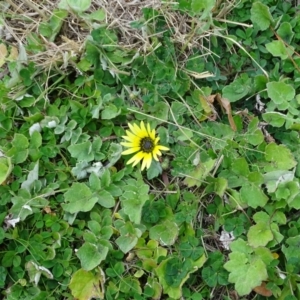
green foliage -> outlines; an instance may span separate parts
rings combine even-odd
[[[274,21],[269,9],[269,7],[262,3],[258,1],[256,2],[254,2],[251,9],[251,19],[252,23],[256,25],[263,31],[269,28],[269,27]]]
[[[102,290],[101,289],[104,282],[104,275],[102,271],[103,270],[98,271],[96,274],[92,274],[94,273],[79,269],[73,275],[69,286],[73,296],[80,300],[86,300],[94,298],[97,298],[104,299],[104,291]]]
[[[143,7],[141,18],[131,23],[131,32],[142,38],[142,44],[124,45],[123,30],[105,22],[111,17],[106,8],[94,9],[97,5],[88,0],[61,0],[52,12],[47,12],[37,27],[38,33],[26,33],[16,49],[12,44],[0,44],[0,64],[2,71],[0,81],[0,263],[0,288],[5,299],[136,299],[207,299],[216,297],[229,299],[236,291],[240,297],[266,292],[276,299],[296,299],[300,297],[299,284],[300,202],[299,133],[300,125],[299,66],[300,18],[289,1],[234,1],[227,6],[216,0],[199,0],[162,3],[161,8]],[[145,172],[127,165],[122,155],[121,140],[133,120],[146,122],[157,130],[160,142],[171,149]],[[55,54],[55,62],[41,64],[39,59],[60,41],[73,46]],[[89,33],[76,55],[77,41],[69,41],[70,35],[64,35],[65,28],[78,29]],[[6,11],[1,17],[11,19],[15,17]],[[22,19],[20,24],[30,21],[32,17]],[[253,295],[258,299],[264,299],[264,295]]]

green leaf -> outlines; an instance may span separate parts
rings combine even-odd
[[[104,259],[105,261],[108,252],[108,248],[104,246],[100,245],[95,245],[91,243],[87,242],[85,242],[78,250],[75,255],[80,259],[81,265],[84,270],[89,271],[93,269],[99,265]]]
[[[253,215],[253,220],[257,223],[262,223],[266,224],[266,225],[270,223],[270,216],[265,212],[261,211],[256,213]]]
[[[7,181],[6,180],[9,176],[12,170],[12,168],[11,159],[9,157],[1,156],[3,155],[0,149],[0,186],[3,182]]]
[[[103,272],[94,274],[94,273],[80,269],[79,268],[72,276],[69,286],[72,294],[76,299],[81,300],[90,300],[96,298],[104,299],[104,293],[101,289],[105,281]]]
[[[86,161],[88,162],[94,160],[94,154],[92,150],[92,143],[89,141],[88,141],[78,144],[71,145],[67,148],[69,152],[70,152],[72,157],[76,158],[80,161]]]
[[[292,181],[294,178],[294,172],[290,171],[279,170],[277,171],[275,170],[264,174],[264,183],[266,184],[268,192],[271,193],[275,192],[277,188],[280,183],[284,183]]]
[[[252,253],[253,249],[248,245],[248,243],[240,238],[238,238],[238,239],[234,241],[230,244],[230,248],[232,251],[233,252],[240,252],[246,254],[247,257],[248,255],[248,254]]]
[[[213,187],[213,192],[220,196],[221,197],[223,197],[228,187],[228,182],[225,178],[219,177],[217,178],[211,178],[210,180],[212,181]]]
[[[198,13],[202,11],[202,10],[209,11],[213,8],[215,4],[215,0],[192,0],[191,4],[191,8],[194,13]]]
[[[27,179],[22,182],[21,187],[22,188],[27,190],[30,191],[31,187],[32,187],[36,180],[38,180],[39,164],[39,162],[36,162],[32,170],[28,172]]]
[[[159,176],[162,172],[162,168],[160,163],[154,160],[153,160],[150,166],[150,167],[147,171],[147,179],[150,180]]]
[[[162,246],[168,245],[169,246],[174,244],[178,236],[179,229],[176,223],[167,219],[161,223],[154,226],[150,228],[149,235],[151,239],[159,241]]]
[[[64,193],[65,203],[61,204],[63,209],[67,212],[74,214],[80,212],[86,212],[91,210],[97,202],[98,201],[98,197],[91,192],[91,191],[86,184],[82,183],[73,183],[73,184],[65,194]]]
[[[262,129],[257,128],[256,130],[249,132],[247,132],[247,139],[250,144],[256,146],[260,144],[264,141],[264,136],[261,130]]]
[[[247,184],[243,185],[240,191],[241,198],[242,202],[246,203],[247,204],[252,208],[263,207],[265,206],[268,200],[268,198],[260,188],[253,184]]]
[[[81,13],[87,10],[88,10],[91,5],[91,0],[67,0],[67,4],[69,5],[71,9],[79,13]]]
[[[91,189],[93,192],[100,191],[101,187],[101,182],[98,176],[93,172],[92,172],[89,177],[89,185]]]
[[[42,136],[39,131],[34,131],[31,136],[30,143],[30,148],[39,148],[42,144]]]
[[[278,35],[283,39],[285,43],[290,44],[292,41],[294,34],[291,24],[288,22],[284,22],[280,24],[280,26],[277,31]]]
[[[65,10],[55,9],[52,13],[50,19],[48,23],[41,23],[39,27],[39,30],[42,35],[48,38],[49,41],[52,42],[54,41],[57,35],[60,31],[65,19],[68,15],[68,12]]]
[[[270,162],[271,164],[264,169],[268,172],[270,171],[281,170],[288,170],[296,166],[297,164],[291,152],[286,146],[282,145],[278,145],[274,143],[271,143],[266,146],[265,151],[265,156],[266,160]]]
[[[243,74],[235,80],[229,85],[224,87],[222,91],[223,97],[229,100],[229,102],[235,102],[241,99],[247,95],[251,88],[251,79],[249,79],[247,74]]]
[[[205,254],[198,259],[198,260],[194,262],[190,259],[186,259],[182,261],[177,257],[171,257],[164,260],[161,263],[156,269],[156,273],[163,288],[164,293],[167,293],[171,298],[176,299],[180,299],[182,295],[181,289],[183,285],[188,279],[191,273],[195,272],[202,267],[206,260]]]
[[[253,288],[259,286],[262,282],[268,278],[267,269],[266,271],[266,266],[263,261],[259,258],[252,259],[249,263],[247,256],[243,253],[238,252],[234,252],[229,254],[230,260],[223,265],[225,269],[230,272],[229,278],[228,279],[230,283],[235,283],[235,288],[239,295],[242,296],[249,294]]]
[[[104,10],[102,9],[98,9],[100,10],[93,11],[89,16],[89,18],[97,21],[104,21],[106,16],[106,14]]]
[[[283,82],[270,82],[268,83],[267,84],[267,91],[268,95],[272,100],[275,104],[279,104],[286,103],[292,100],[295,96],[295,89],[290,85]]]
[[[251,9],[251,19],[252,23],[256,25],[263,31],[269,28],[269,27],[274,21],[268,7],[260,2],[254,2]]]
[[[234,161],[232,165],[232,171],[236,174],[238,175],[247,177],[249,174],[250,173],[248,164],[245,158],[242,157],[235,160]]]
[[[106,120],[112,119],[119,115],[121,111],[121,110],[114,105],[113,104],[109,104],[109,105],[105,107],[103,111],[101,113],[101,119],[108,119]]]
[[[10,209],[10,213],[16,218],[20,218],[20,220],[25,220],[27,216],[40,211],[40,209],[41,209],[47,206],[49,202],[45,199],[41,197],[36,197],[32,198],[30,194],[27,190],[21,189],[20,189],[18,194],[19,195],[12,198],[11,201],[13,205]]]
[[[149,198],[148,192],[150,187],[142,182],[143,181],[138,180],[140,181],[131,182],[136,185],[129,185],[124,187],[124,192],[120,199],[121,199],[122,206],[124,209],[124,211],[128,216],[131,221],[137,224],[139,224],[141,219],[142,209],[142,208],[144,204]]]
[[[34,262],[32,261],[28,261],[25,266],[26,269],[28,273],[30,280],[30,282],[34,282],[36,286],[37,285],[40,279],[40,276],[43,275],[48,278],[53,280],[53,276],[51,272],[47,269],[45,267],[39,266]]]
[[[25,161],[28,155],[28,151],[29,143],[27,137],[22,134],[15,133],[14,138],[12,141],[12,145],[13,147],[7,152],[7,156],[13,157],[12,158],[12,162],[16,164],[17,164],[21,163]]]
[[[262,113],[262,117],[264,121],[265,121],[274,127],[282,127],[284,124],[286,120],[286,115],[278,112],[268,112],[263,114]]]
[[[251,226],[249,230],[247,235],[249,243],[249,245],[254,247],[256,248],[260,246],[266,246],[269,241],[273,240],[273,235],[271,230],[269,224],[260,222],[253,226]]]
[[[136,228],[134,228],[133,224],[129,222],[126,222],[120,229],[121,236],[118,239],[117,237],[116,244],[118,245],[120,249],[123,253],[127,253],[137,244],[138,240],[138,239],[141,235],[142,234],[140,230]]]
[[[284,60],[292,56],[294,52],[294,48],[292,46],[286,47],[283,41],[281,40],[277,40],[266,44],[266,48],[272,55],[276,57],[280,57],[283,61]]]
[[[111,167],[120,159],[121,155],[121,154],[123,150],[121,145],[116,143],[111,143],[107,154],[107,158],[109,161],[109,162],[106,166],[106,168],[110,168]]]
[[[209,159],[208,161],[201,163],[200,163],[196,166],[194,170],[187,174],[189,176],[184,179],[184,184],[185,184],[189,187],[195,186],[200,187],[203,181],[212,169],[214,168],[216,159]]]
[[[98,201],[97,202],[102,206],[106,208],[111,208],[115,206],[115,200],[113,196],[108,192],[105,190],[103,190],[98,193],[97,192],[97,197]]]
[[[119,277],[125,272],[124,264],[120,261],[119,261],[113,266],[111,267],[113,268],[107,268],[105,272],[106,272],[107,276],[112,277],[110,278]]]
[[[263,262],[267,265],[269,265],[274,259],[274,257],[272,253],[269,248],[263,247],[259,247],[255,249],[254,248],[254,253],[261,258]]]

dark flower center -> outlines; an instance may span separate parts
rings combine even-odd
[[[141,149],[143,152],[150,153],[153,151],[154,147],[154,143],[152,139],[148,137],[144,137],[146,138],[142,138],[140,144]]]

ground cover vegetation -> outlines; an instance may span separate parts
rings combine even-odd
[[[105,1],[74,0],[48,1],[1,1],[0,38],[0,279],[1,299],[55,300],[62,299],[116,299],[120,300],[165,299],[263,299],[300,300],[300,192],[299,188],[300,70],[300,10],[293,1],[266,0],[254,1],[249,0]]]

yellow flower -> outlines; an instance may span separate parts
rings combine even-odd
[[[158,144],[159,140],[159,137],[155,137],[156,134],[155,129],[151,129],[149,124],[147,124],[147,128],[142,120],[139,126],[135,124],[128,124],[130,131],[126,129],[126,136],[122,137],[127,141],[120,144],[130,149],[128,149],[122,152],[122,155],[128,155],[133,153],[137,153],[126,163],[135,165],[142,160],[143,160],[141,168],[142,171],[146,166],[147,170],[151,165],[152,159],[158,160],[158,156],[162,156],[161,150],[166,152],[169,148]]]

